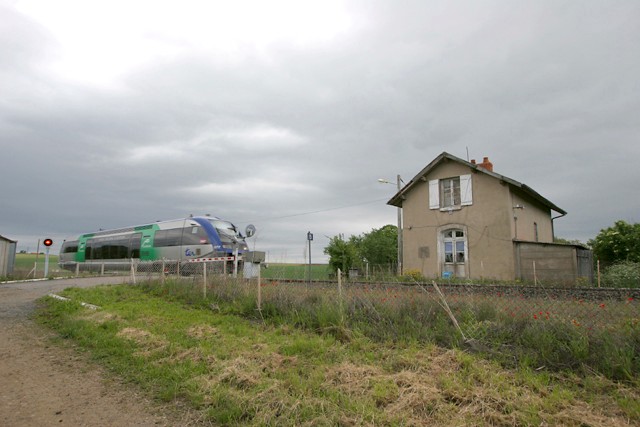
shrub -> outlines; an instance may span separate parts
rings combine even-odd
[[[420,270],[415,269],[411,269],[406,271],[405,271],[402,276],[402,280],[406,282],[415,282],[422,283],[426,281],[426,279]]]
[[[605,287],[628,288],[636,288],[640,287],[640,262],[623,261],[607,268],[604,273],[602,279],[603,284]]]

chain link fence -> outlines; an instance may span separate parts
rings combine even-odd
[[[290,324],[333,335],[339,340],[349,340],[355,332],[380,341],[429,342],[448,347],[457,347],[489,354],[505,363],[527,364],[536,369],[561,369],[587,366],[611,378],[622,379],[636,378],[640,371],[640,289],[571,288],[561,287],[423,282],[397,283],[345,281],[340,273],[334,281],[260,279],[260,270],[250,279],[223,274],[215,275],[203,262],[189,279],[182,279],[178,287],[188,288],[213,302],[231,302],[244,315],[252,318]]]
[[[526,320],[543,324],[547,322],[563,322],[583,331],[606,330],[625,323],[640,327],[640,289],[504,285],[439,282],[374,282],[353,274],[348,280],[342,272],[331,280],[262,279],[260,264],[236,262],[232,256],[189,262],[164,261],[120,263],[89,263],[77,264],[75,274],[130,274],[133,283],[177,277],[206,289],[221,283],[221,278],[238,277],[246,280],[234,282],[232,286],[245,289],[248,294],[253,293],[257,307],[286,301],[289,306],[303,305],[309,301],[323,301],[333,307],[341,307],[342,317],[353,316],[358,308],[369,307],[371,312],[400,313],[420,319],[433,310],[443,311],[457,320],[465,335],[473,336],[480,322],[489,322]]]
[[[630,289],[454,283],[445,281],[407,282],[358,281],[357,277],[348,280],[340,273],[332,280],[262,279],[260,264],[235,264],[232,258],[190,263],[162,262],[132,263],[126,268],[120,265],[121,273],[130,274],[133,283],[190,295],[190,302],[199,299],[214,308],[221,302],[231,303],[242,315],[260,320],[286,323],[336,335],[337,340],[348,339],[351,334],[358,333],[380,341],[404,341],[429,342],[448,347],[457,347],[487,352],[505,360],[529,361],[532,365],[549,366],[558,368],[588,365],[612,378],[631,378],[640,373],[640,289]],[[96,273],[112,269],[95,264],[90,269]]]
[[[438,283],[434,282],[392,283],[343,282],[340,287],[337,282],[303,282],[270,280],[261,285],[269,291],[262,294],[264,299],[281,299],[288,295],[293,295],[302,300],[324,297],[331,303],[345,308],[345,316],[350,314],[349,308],[360,307],[370,307],[376,311],[412,314],[421,319],[429,310],[449,310],[460,324],[468,326],[467,334],[472,336],[476,324],[487,321],[526,320],[543,324],[547,322],[563,322],[585,331],[604,330],[628,323],[640,326],[640,289],[571,288],[561,287],[487,285]]]

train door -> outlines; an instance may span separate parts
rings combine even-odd
[[[131,235],[129,245],[128,244],[129,250],[129,258],[134,259],[141,259],[141,249],[142,233],[135,233]]]
[[[78,241],[78,249],[75,260],[78,262],[85,262],[86,258],[86,245],[88,238],[84,236],[81,236]]]
[[[141,235],[140,250],[139,248],[140,253],[139,258],[142,260],[152,260],[155,258],[154,255],[153,243],[154,239],[154,230],[145,230]]]

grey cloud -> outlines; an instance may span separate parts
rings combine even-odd
[[[47,70],[60,47],[42,27],[8,7],[1,12],[5,30],[0,32],[3,99],[0,103],[0,144],[3,168],[0,177],[15,183],[5,190],[12,203],[0,205],[0,233],[33,236],[48,230],[65,234],[208,212],[233,220],[262,222],[261,244],[290,254],[301,252],[308,227],[322,234],[359,234],[395,221],[395,210],[384,204],[395,188],[376,184],[377,177],[393,180],[398,173],[408,180],[443,150],[464,158],[468,149],[472,158],[491,157],[498,172],[524,182],[570,212],[555,224],[561,237],[587,239],[618,218],[637,218],[639,197],[623,197],[625,184],[637,181],[639,84],[640,60],[635,52],[640,36],[640,7],[634,2],[478,2],[378,2],[349,3],[355,24],[353,31],[333,41],[305,48],[281,42],[265,52],[249,51],[230,62],[223,56],[185,46],[179,55],[133,68],[112,88],[67,82]],[[288,215],[351,205],[378,199],[377,203],[294,217]],[[44,200],[50,208],[44,216],[41,207]]]

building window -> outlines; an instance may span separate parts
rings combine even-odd
[[[472,179],[471,175],[461,175],[461,176],[429,181],[429,209],[438,209],[449,210],[463,206],[472,205]]]
[[[537,242],[539,241],[538,226],[537,222],[534,222],[534,230],[535,242]]]
[[[460,177],[454,177],[440,180],[440,201],[441,199],[440,207],[444,208],[449,207],[460,206],[461,203],[460,198]]]
[[[464,232],[461,230],[449,230],[444,232],[444,258],[445,263],[465,263],[465,245]]]

